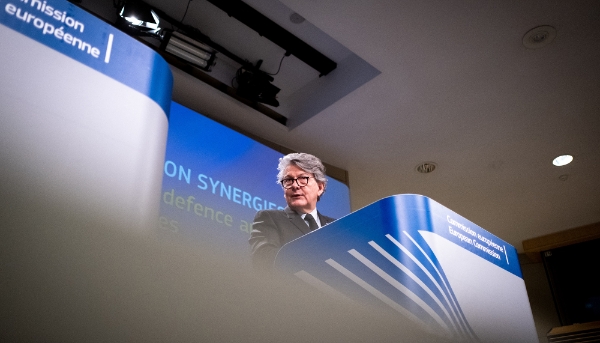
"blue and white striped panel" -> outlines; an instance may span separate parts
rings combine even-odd
[[[403,236],[400,240],[387,233],[378,243],[372,240],[366,245],[361,245],[349,250],[346,256],[331,258],[322,261],[347,279],[342,287],[336,275],[331,273],[315,276],[304,270],[294,273],[297,277],[326,293],[342,299],[356,299],[358,294],[359,301],[380,302],[418,325],[423,331],[442,336],[469,342],[477,341],[477,337],[469,326],[458,304],[443,272],[432,253],[426,254],[430,250],[426,244],[420,243],[407,232],[403,231]],[[362,289],[363,293],[353,290],[347,292],[348,284]]]

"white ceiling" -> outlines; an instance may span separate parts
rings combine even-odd
[[[348,50],[382,73],[291,130],[175,68],[174,100],[212,118],[296,151],[313,153],[326,162],[349,171],[353,211],[392,194],[415,193],[430,197],[512,244],[522,253],[522,240],[600,221],[600,1],[481,1],[437,1],[265,0],[247,0],[249,4],[316,48],[340,43],[342,50],[328,56],[338,62]],[[227,23],[222,33],[214,26],[201,27],[201,9],[212,5],[203,0],[193,0],[184,22],[196,27],[224,46],[243,31],[235,24]],[[266,42],[238,49],[241,56],[249,59],[264,58],[263,69],[272,72],[277,66],[284,52]],[[316,72],[291,59],[283,62],[282,73],[301,72],[306,78],[275,80],[284,98],[315,77]],[[558,32],[552,43],[540,49],[527,49],[521,41],[528,30],[541,25],[552,25]],[[177,19],[182,17],[189,0],[148,0]],[[427,175],[417,173],[414,168],[423,161],[434,161],[439,168]],[[552,166],[553,158],[562,154],[573,154],[575,162],[563,167]],[[304,24],[291,24],[288,15],[294,11],[307,19]],[[566,182],[559,179],[560,175],[568,175]]]

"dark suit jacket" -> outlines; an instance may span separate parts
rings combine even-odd
[[[252,261],[255,268],[268,270],[272,268],[276,255],[280,248],[285,244],[310,232],[309,228],[300,215],[288,207],[283,210],[265,210],[257,212],[252,227],[251,236],[249,240],[252,252]],[[325,216],[318,212],[319,219],[322,227],[336,219]]]

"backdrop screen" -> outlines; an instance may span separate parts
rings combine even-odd
[[[248,240],[254,215],[260,209],[283,209],[286,205],[281,186],[276,183],[277,165],[282,154],[177,103],[173,102],[171,106],[163,180],[161,206],[160,229],[162,233],[189,241],[206,243],[219,249],[230,250],[232,254],[240,254],[248,256],[250,251]],[[327,191],[317,205],[320,212],[337,219],[350,212],[349,190],[346,185],[329,177]]]

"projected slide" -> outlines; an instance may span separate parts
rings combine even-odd
[[[250,251],[248,242],[252,221],[256,212],[263,209],[283,209],[286,205],[281,186],[276,183],[277,163],[282,154],[174,102],[171,105],[169,128],[163,179],[163,189],[161,203],[160,232],[183,239],[207,243],[243,256],[249,256]],[[327,191],[317,206],[322,213],[338,219],[350,212],[349,192],[347,186],[336,180],[329,178]]]

